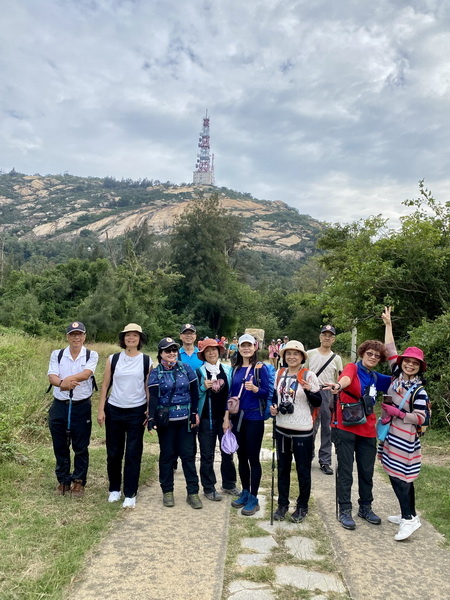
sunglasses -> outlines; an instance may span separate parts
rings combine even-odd
[[[370,351],[366,351],[366,355],[370,358],[381,359],[381,355],[380,354],[376,354]]]
[[[174,347],[170,347],[168,348],[163,350],[163,352],[168,353],[176,353],[178,352],[178,348]]]

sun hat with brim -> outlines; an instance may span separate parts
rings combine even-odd
[[[416,359],[420,361],[422,366],[422,371],[426,371],[427,367],[426,363],[424,359],[424,353],[420,348],[416,347],[409,347],[405,349],[403,354],[398,356],[396,361],[399,366],[404,358],[412,358]]]
[[[158,345],[158,351],[166,350],[167,348],[171,347],[175,347],[179,350],[179,344],[172,338],[168,337],[161,339]]]
[[[141,326],[135,323],[128,323],[124,328],[121,333],[134,332],[143,333],[142,328]]]
[[[215,340],[209,338],[198,342],[199,352],[198,350],[197,356],[200,360],[205,361],[204,352],[208,347],[213,347],[218,348],[219,354],[219,358],[223,354],[224,350],[225,350],[223,346]]]
[[[256,340],[252,335],[248,334],[242,334],[244,335],[240,336],[238,343],[238,345],[241,345],[246,342],[256,345]]]
[[[287,342],[283,349],[280,350],[280,354],[282,359],[284,360],[284,355],[287,350],[294,350],[298,351],[302,353],[305,361],[307,359],[307,355],[304,348],[303,344],[301,342],[294,340],[290,340],[292,341]]]

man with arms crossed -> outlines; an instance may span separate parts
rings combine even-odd
[[[320,347],[307,351],[308,358],[304,366],[316,374],[319,381],[320,385],[331,382],[337,382],[339,374],[343,371],[342,360],[340,356],[332,352],[331,348],[335,340],[336,331],[332,325],[325,325],[321,330],[319,338],[320,342]],[[331,416],[333,405],[333,394],[328,390],[321,390],[322,400],[322,404],[320,410],[320,416],[316,421],[314,425],[314,440],[320,423],[321,427],[321,442],[318,457],[321,471],[328,475],[332,475],[333,471],[331,467],[331,451],[332,447],[331,438]]]
[[[84,346],[87,331],[83,323],[74,321],[66,328],[66,337],[69,344],[64,350],[54,350],[51,355],[48,373],[49,382],[53,387],[54,400],[49,411],[49,426],[52,438],[56,464],[55,472],[58,482],[55,494],[60,495],[70,493],[75,497],[83,496],[86,482],[89,460],[88,449],[92,427],[91,414],[91,398],[93,390],[93,376],[98,360],[98,352],[87,350]],[[70,443],[74,452],[74,468],[71,474]]]

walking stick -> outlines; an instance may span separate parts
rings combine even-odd
[[[73,390],[69,390],[69,397],[68,416],[67,420],[66,437],[67,446],[70,447],[71,425],[72,399],[73,401]],[[65,483],[63,483],[63,486],[62,495],[65,495]]]
[[[274,485],[275,463],[275,442],[276,440],[275,435],[276,417],[273,417],[273,435],[272,458],[272,468],[271,491],[271,512],[270,525],[273,526],[274,504]]]

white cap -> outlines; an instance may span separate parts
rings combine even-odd
[[[247,342],[248,342],[254,345],[256,345],[256,341],[254,337],[252,335],[248,334],[244,334],[239,338],[238,345],[244,344],[242,343]]]

